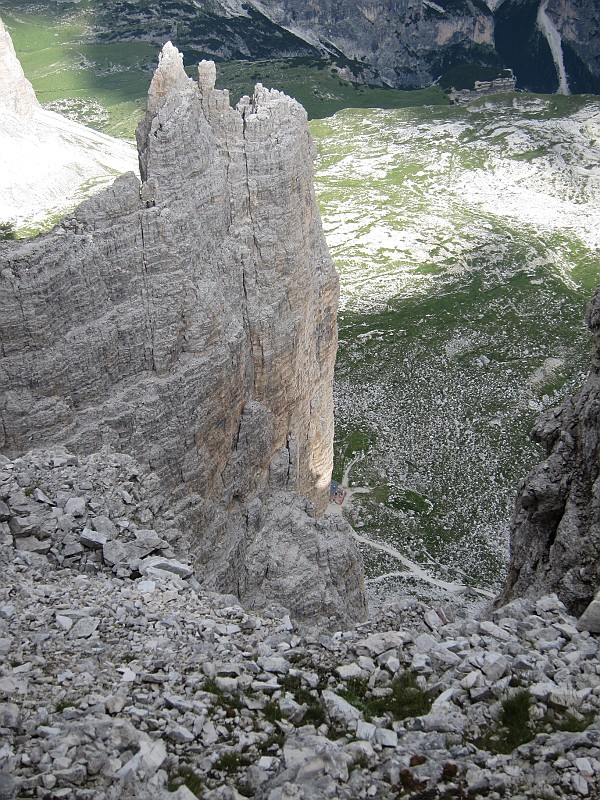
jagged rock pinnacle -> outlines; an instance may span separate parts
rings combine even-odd
[[[203,95],[214,90],[217,76],[215,61],[203,60],[198,64],[198,83],[200,90]]]
[[[189,535],[198,573],[207,587],[235,592],[246,604],[260,606],[276,600],[304,619],[332,616],[360,619],[365,613],[361,560],[344,520],[318,517],[326,510],[332,465],[333,415],[332,383],[337,341],[338,280],[325,243],[312,182],[313,147],[303,107],[283,94],[259,88],[254,99],[231,109],[227,92],[214,90],[215,65],[201,63],[198,84],[186,76],[179,52],[170,43],[164,46],[149,92],[148,111],[137,132],[142,185],[132,174],[117,180],[112,188],[80,207],[49,236],[4,247],[0,256],[11,263],[0,279],[0,375],[0,447],[12,455],[43,443],[65,444],[81,453],[97,453],[105,444],[132,455],[158,474],[162,491],[177,507],[178,523]]]
[[[163,104],[169,95],[185,93],[191,90],[193,82],[185,72],[183,64],[183,56],[169,40],[163,47],[159,57],[158,66],[152,79],[148,94],[147,108],[149,113],[155,113]]]

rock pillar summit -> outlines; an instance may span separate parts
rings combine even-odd
[[[319,517],[326,508],[332,462],[333,405],[332,386],[336,345],[337,277],[325,243],[312,183],[313,146],[303,108],[285,95],[258,85],[252,98],[243,98],[233,110],[227,92],[215,90],[215,64],[202,62],[197,83],[186,75],[178,50],[166,44],[149,91],[148,112],[137,133],[141,180],[129,173],[80,207],[46,236],[0,245],[0,450],[12,456],[47,444],[62,444],[80,453],[96,453],[105,445],[130,454],[159,475],[164,492],[189,531],[200,579],[209,588],[235,592],[248,606],[278,601],[302,619],[324,614],[360,618],[365,614],[361,560],[342,521]]]

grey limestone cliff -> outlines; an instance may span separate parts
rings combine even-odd
[[[250,606],[276,600],[304,618],[325,614],[361,618],[365,612],[361,560],[343,523],[319,517],[326,509],[332,460],[332,386],[336,344],[337,277],[326,247],[312,187],[313,146],[302,107],[279,92],[258,89],[232,110],[227,92],[214,90],[215,65],[201,63],[197,84],[185,74],[179,52],[167,43],[150,88],[147,115],[137,130],[142,184],[132,173],[119,178],[111,188],[83,204],[48,236],[0,245],[0,450],[12,456],[38,446],[61,444],[81,453],[95,453],[106,445],[130,454],[157,474],[180,520],[191,531],[195,561],[206,587],[235,592]]]
[[[592,366],[579,394],[569,398],[562,406],[542,416],[533,431],[532,437],[547,448],[547,458],[526,477],[520,486],[512,524],[511,543],[512,551],[507,585],[501,601],[521,596],[535,597],[548,591],[555,591],[571,612],[579,615],[593,599],[600,585],[600,289],[588,307],[588,324],[594,336]]]

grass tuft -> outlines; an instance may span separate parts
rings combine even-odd
[[[410,672],[404,672],[392,682],[392,694],[384,697],[372,697],[367,680],[361,679],[350,679],[347,683],[347,688],[339,692],[342,697],[361,711],[367,720],[387,715],[396,720],[400,720],[410,717],[421,716],[429,712],[433,699],[431,695],[419,688],[416,682],[416,676]]]
[[[167,791],[171,793],[176,792],[182,784],[188,788],[196,797],[201,798],[204,787],[204,784],[201,778],[193,772],[192,768],[186,767],[182,767],[176,772],[169,776],[167,784]]]

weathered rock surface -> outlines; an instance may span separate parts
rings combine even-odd
[[[507,583],[502,601],[521,596],[532,597],[555,591],[573,614],[580,615],[594,598],[600,586],[600,496],[599,492],[600,456],[600,291],[597,291],[589,306],[587,320],[594,337],[591,369],[579,394],[568,399],[562,406],[542,415],[531,436],[547,448],[547,458],[526,477],[520,486],[511,531],[511,558]]]
[[[312,187],[313,146],[302,107],[280,93],[257,87],[254,98],[244,98],[235,110],[229,106],[228,93],[214,90],[215,65],[201,63],[198,84],[186,75],[177,49],[166,44],[149,92],[147,117],[137,130],[142,183],[131,173],[83,205],[50,234],[31,240],[0,245],[0,449],[11,456],[48,443],[64,445],[81,455],[98,452],[105,446],[133,455],[147,470],[155,472],[192,544],[193,557],[206,586],[234,592],[250,605],[276,599],[299,616],[347,614],[358,619],[365,615],[361,560],[343,522],[315,519],[327,505],[332,459],[333,414],[332,386],[336,344],[337,277],[326,247]],[[126,557],[119,548],[100,541],[106,560],[119,563]]]

